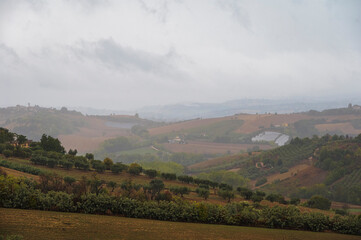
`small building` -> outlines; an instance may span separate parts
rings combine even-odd
[[[12,142],[11,145],[15,147],[20,146],[22,148],[29,148],[31,143],[33,142],[31,140],[27,140],[27,141],[21,144],[20,144],[16,141]]]
[[[185,144],[185,143],[184,139],[183,139],[178,136],[177,135],[174,139],[168,140],[168,143],[175,144]]]

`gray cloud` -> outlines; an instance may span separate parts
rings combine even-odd
[[[44,105],[88,106],[121,109],[137,107],[145,105],[195,101],[222,101],[240,98],[262,98],[356,96],[361,85],[361,23],[360,16],[361,2],[357,0],[341,1],[290,1],[286,0],[268,1],[240,0],[221,1],[217,0],[149,1],[72,1],[68,0],[40,1],[0,1],[0,84],[7,87],[7,91],[0,96],[0,105],[24,104],[28,102]]]
[[[148,52],[140,50],[136,50],[129,47],[124,47],[117,43],[112,39],[107,39],[105,40],[100,40],[96,42],[82,42],[76,47],[72,47],[72,51],[81,59],[92,59],[101,63],[117,71],[140,71],[157,75],[163,75],[167,76],[178,75],[180,78],[181,74],[172,63],[177,60],[177,55],[172,48],[166,53],[162,55]]]

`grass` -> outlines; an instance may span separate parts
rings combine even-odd
[[[10,209],[0,208],[0,235],[12,235],[17,234],[23,236],[25,240],[40,239],[114,239],[123,239],[142,240],[147,239],[151,240],[172,239],[172,240],[195,239],[199,240],[206,239],[233,239],[252,240],[291,239],[345,240],[361,239],[357,236],[346,235],[331,233],[319,233],[300,231],[260,228],[217,225],[186,223],[149,220],[118,217],[112,216],[79,214],[77,213],[63,213],[47,211],[30,210]]]
[[[115,153],[114,154],[118,156],[120,155],[127,154],[139,154],[143,155],[146,154],[155,154],[158,152],[150,147],[152,146],[146,146],[148,147],[136,148],[136,149],[120,151]]]
[[[95,171],[86,171],[74,169],[74,168],[69,170],[57,167],[55,168],[50,168],[46,166],[32,164],[28,159],[8,158],[7,161],[12,162],[20,163],[21,164],[33,166],[40,169],[48,172],[52,172],[64,177],[65,176],[69,176],[73,177],[78,180],[80,180],[82,176],[86,176],[89,178],[91,178]],[[106,181],[113,181],[117,183],[121,183],[127,180],[131,180],[135,183],[144,185],[149,183],[152,179],[144,175],[135,176],[125,172],[118,174],[114,174],[110,171],[106,171],[103,173],[98,173],[98,177]],[[173,186],[186,186],[192,189],[196,188],[194,185],[186,184],[182,183],[178,181],[169,181],[163,179],[166,187]],[[4,159],[0,155],[0,160]]]
[[[355,209],[351,208],[347,210],[349,211],[348,212],[352,214],[361,214],[361,209],[359,208],[356,209],[355,207]]]

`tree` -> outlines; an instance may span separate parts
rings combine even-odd
[[[113,181],[109,181],[107,184],[107,186],[111,188],[112,189],[111,191],[112,193],[117,186],[117,183]]]
[[[154,197],[155,196],[160,193],[161,190],[163,190],[165,185],[164,184],[162,180],[157,179],[153,179],[153,181],[152,179],[149,185],[149,189],[151,192],[151,197],[152,201]]]
[[[64,182],[69,186],[71,186],[75,181],[76,183],[76,179],[72,177],[68,176],[65,176],[64,178]]]
[[[56,138],[50,137],[52,136],[48,136],[45,134],[43,134],[40,141],[40,146],[46,151],[52,151],[61,153],[65,153],[65,150],[63,146],[62,146],[60,141]]]
[[[123,164],[118,162],[119,163],[116,163],[112,165],[110,170],[114,173],[117,174],[127,169],[127,165]]]
[[[73,149],[69,149],[68,154],[72,156],[76,156],[77,152],[77,149],[71,150]]]
[[[157,171],[153,169],[148,169],[143,171],[145,175],[146,175],[150,178],[155,178],[157,175]]]
[[[250,200],[253,194],[252,190],[246,188],[238,187],[237,190],[244,199],[249,200]]]
[[[15,140],[14,139],[15,134],[10,132],[9,131],[9,130],[5,128],[1,128],[0,126],[0,143],[9,143]]]
[[[251,198],[251,199],[254,203],[258,203],[262,201],[263,200],[263,196],[259,195],[253,194]]]
[[[192,183],[193,183],[194,180],[193,177],[185,175],[181,176],[178,176],[178,180],[182,182],[189,183],[187,184]]]
[[[107,170],[110,170],[112,165],[113,165],[113,160],[107,157],[107,158],[104,159],[103,162],[105,165]]]
[[[266,194],[264,192],[257,190],[256,192],[252,194],[251,200],[255,203],[257,203],[261,202],[264,198]]]
[[[161,177],[167,180],[176,180],[177,179],[176,174],[172,173],[161,173]]]
[[[128,172],[133,175],[138,175],[142,172],[142,168],[139,164],[135,163],[134,163],[130,164],[130,165],[128,169]]]
[[[205,199],[206,200],[207,200],[210,194],[209,189],[204,188],[200,187],[201,188],[198,188],[197,187],[196,192],[198,195],[199,196]]]
[[[260,179],[256,181],[255,185],[256,187],[264,184],[267,182],[267,178],[264,177],[260,178]]]
[[[17,142],[19,145],[24,144],[27,140],[26,136],[20,134],[18,135],[17,136]]]
[[[90,183],[91,192],[96,194],[97,196],[102,191],[105,181],[98,178],[96,173],[95,172],[92,176],[92,180],[91,178]]]
[[[296,205],[300,204],[300,199],[298,198],[291,198],[290,200],[290,204]]]
[[[280,194],[272,194],[274,193],[270,194],[266,197],[266,201],[267,200],[271,202],[274,202],[285,203],[285,201],[284,197]]]
[[[314,195],[310,200],[308,200],[306,204],[308,207],[315,208],[323,210],[329,210],[331,206],[331,201],[328,199],[322,196],[318,195]]]
[[[7,149],[2,152],[5,157],[7,158],[13,156],[13,151]]]
[[[218,193],[218,195],[224,199],[228,199],[227,200],[229,204],[232,198],[233,199],[235,196],[233,191],[228,189],[221,189]]]
[[[85,156],[88,160],[94,160],[94,154],[90,153],[86,153]]]
[[[173,186],[175,187],[171,187],[170,190],[173,194],[177,195],[180,194],[181,196],[182,198],[184,194],[188,194],[190,191],[190,189],[186,187]]]

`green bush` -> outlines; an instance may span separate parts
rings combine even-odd
[[[264,177],[256,181],[255,185],[256,187],[264,184],[267,182],[267,178]]]
[[[158,220],[206,223],[215,224],[243,225],[263,227],[320,231],[331,230],[336,232],[361,235],[361,217],[351,216],[344,217],[337,215],[331,219],[321,213],[314,212],[308,213],[301,213],[299,209],[295,206],[283,207],[282,206],[256,208],[244,202],[227,204],[223,206],[203,202],[199,203],[184,201],[180,199],[171,200],[171,196],[169,192],[158,192],[156,199],[159,201],[142,201],[129,198],[122,196],[113,196],[105,192],[93,193],[86,192],[81,195],[70,194],[63,192],[50,191],[46,193],[42,193],[37,187],[36,182],[23,179],[19,179],[12,177],[0,176],[0,207],[4,207],[28,209],[49,210],[72,212],[104,214],[112,214],[127,217],[151,219]],[[261,193],[253,195],[263,197]],[[208,189],[198,188],[206,191]]]
[[[150,178],[155,178],[157,175],[157,171],[153,169],[148,169],[143,171],[145,175],[146,175]]]
[[[3,161],[0,161],[0,166],[12,169],[23,172],[28,173],[35,175],[40,175],[41,173],[45,173],[45,171],[39,169],[34,167],[17,163],[11,162],[5,160],[1,160]]]
[[[311,199],[307,201],[306,206],[313,208],[315,208],[323,210],[329,210],[331,206],[331,201],[326,198],[319,195],[316,195],[311,198]]]
[[[6,149],[7,150],[3,150],[2,153],[6,158],[8,158],[12,156],[13,156],[13,151]]]
[[[312,213],[307,213],[303,215],[303,219],[304,225],[303,229],[307,230],[320,232],[330,228],[330,224],[329,217],[317,212],[310,212]]]

